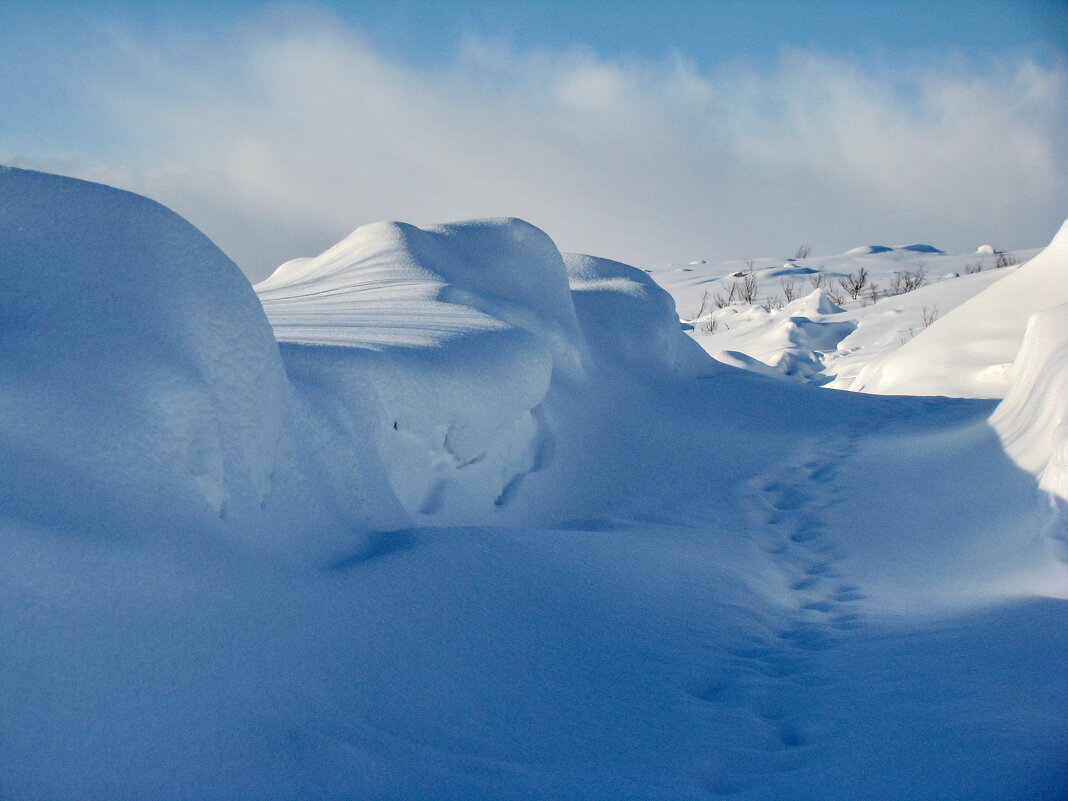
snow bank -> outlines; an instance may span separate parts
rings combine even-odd
[[[589,349],[587,358],[599,364],[622,363],[627,369],[645,372],[658,368],[685,374],[710,369],[710,361],[699,346],[681,332],[673,298],[642,270],[611,260],[578,254],[564,254],[572,296]]]
[[[238,268],[193,226],[154,201],[105,186],[36,172],[0,168],[0,454],[0,506],[9,514],[83,529],[97,525],[113,531],[126,525],[211,516],[240,516],[258,508],[269,496],[288,390],[277,347],[258,301]]]
[[[822,383],[821,373],[826,355],[835,351],[839,344],[857,328],[857,322],[839,317],[843,312],[822,289],[815,289],[808,294],[788,303],[780,309],[770,309],[756,305],[730,306],[714,311],[710,317],[719,333],[714,335],[714,343],[719,349],[710,352],[721,362],[767,375]],[[707,330],[709,323],[704,321],[701,326]]]
[[[366,225],[318,257],[288,262],[256,288],[282,348],[288,371],[311,407],[329,410],[333,428],[349,433],[324,450],[336,464],[347,450],[372,445],[386,469],[389,484],[406,512],[418,520],[483,520],[510,503],[526,476],[547,468],[555,451],[548,399],[551,388],[563,394],[613,364],[643,364],[642,370],[683,370],[708,361],[681,331],[671,298],[638,269],[582,255],[564,259],[546,233],[518,219],[497,219],[421,228],[397,222]],[[562,399],[554,414],[569,415]]]
[[[1068,225],[1066,221],[1048,247],[1013,273],[938,320],[886,358],[869,363],[856,377],[850,389],[883,394],[947,395],[953,396],[997,398],[1004,397],[1010,386],[1012,362],[1020,348],[1028,318],[1036,312],[1068,301]]]
[[[99,185],[20,169],[0,171],[0,237],[4,280],[0,303],[0,505],[9,517],[81,528],[223,531],[283,547],[288,555],[316,559],[353,545],[363,531],[434,522],[496,520],[530,475],[546,470],[556,453],[555,430],[592,403],[613,406],[602,376],[695,373],[712,362],[682,332],[670,297],[638,269],[588,256],[563,257],[547,234],[517,219],[486,220],[423,228],[397,223],[367,225],[317,258],[291,260],[258,287],[262,304],[234,264],[190,224],[151,200]]]
[[[1014,379],[1008,393],[991,418],[991,423],[998,431],[1008,453],[1021,468],[1040,477],[1040,487],[1055,497],[1061,506],[1068,502],[1068,305],[1062,305],[1036,314],[1029,319],[1021,348],[1014,366]],[[1058,537],[1059,557],[1068,562],[1068,538]]]

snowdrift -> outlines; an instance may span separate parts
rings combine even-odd
[[[518,219],[499,219],[420,228],[398,222],[366,225],[318,257],[288,262],[256,288],[279,341],[288,370],[310,407],[331,409],[329,427],[351,434],[332,443],[335,474],[343,454],[369,445],[377,452],[390,486],[406,513],[414,519],[489,521],[511,501],[528,476],[546,469],[555,453],[553,420],[570,415],[577,388],[613,365],[640,365],[640,373],[687,370],[709,361],[682,332],[670,297],[638,269],[586,256],[563,257],[546,234]]]
[[[816,290],[787,304],[780,309],[766,309],[760,306],[728,307],[717,313],[717,323],[728,331],[716,341],[726,348],[713,354],[718,360],[764,374],[821,383],[827,379],[820,377],[825,352],[832,351],[857,328],[853,320],[832,319],[843,312],[821,288]]]
[[[0,173],[0,224],[5,290],[0,299],[0,409],[3,415],[0,500],[7,515],[57,525],[175,529],[179,524],[212,525],[312,560],[347,547],[362,530],[402,527],[420,521],[496,521],[529,475],[546,470],[556,451],[554,429],[578,417],[576,407],[612,401],[601,390],[610,374],[641,381],[651,374],[712,371],[712,363],[681,331],[670,296],[638,269],[588,256],[562,256],[546,234],[519,219],[477,221],[423,229],[399,223],[366,225],[319,257],[288,262],[257,287],[262,304],[235,265],[189,223],[152,201],[106,186],[11,168]],[[511,510],[513,518],[540,514],[532,500]]]
[[[258,288],[262,305],[232,263],[188,224],[149,200],[84,182],[20,171],[0,171],[0,593],[0,795],[22,799],[310,799],[749,798],[1056,798],[1064,787],[1066,603],[1043,597],[1050,560],[1036,532],[1047,515],[1032,475],[1014,467],[987,421],[992,403],[834,393],[716,365],[681,329],[670,298],[641,271],[593,256],[561,255],[546,234],[519,220],[487,220],[421,228],[392,222],[365,226],[319,257],[288,262]],[[1002,411],[1029,466],[1057,463],[1062,418],[1040,393],[1059,391],[1063,343],[1052,319],[1029,334],[1034,364]],[[800,359],[849,331],[818,294],[776,319],[777,347]],[[972,613],[934,617],[963,584]]]
[[[873,361],[860,371],[850,389],[881,394],[942,395],[979,398],[1003,398],[1010,387],[1012,363],[1020,347],[1028,319],[1035,312],[1068,302],[1068,225],[1067,221],[1044,250],[1013,273],[959,306],[884,359]]]
[[[0,170],[0,453],[0,506],[9,515],[82,529],[96,525],[113,532],[129,525],[245,516],[258,509],[270,493],[287,403],[288,386],[274,338],[259,303],[241,272],[214,244],[176,214],[146,198],[101,185],[35,172],[5,168]]]
[[[1007,451],[1021,468],[1038,476],[1041,488],[1050,493],[1062,511],[1068,508],[1068,305],[1062,305],[1036,314],[1029,319],[1023,341],[1013,369],[1013,382],[1008,393],[991,418],[991,424],[998,430]],[[1063,516],[1052,532],[1059,558],[1068,562],[1068,538],[1063,531]]]

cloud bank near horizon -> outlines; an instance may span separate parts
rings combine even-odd
[[[922,64],[911,55],[881,68],[819,52],[786,50],[771,68],[735,62],[702,71],[681,56],[662,62],[610,59],[582,49],[520,51],[503,43],[469,39],[448,63],[427,64],[378,49],[359,32],[326,13],[266,14],[209,37],[176,32],[153,38],[112,28],[55,62],[50,80],[81,99],[78,113],[108,147],[105,152],[53,147],[46,152],[0,142],[6,162],[90,178],[139,192],[169,205],[201,227],[257,281],[286,258],[317,253],[363,223],[392,218],[421,224],[484,216],[519,216],[545,229],[561,247],[641,264],[790,254],[803,241],[826,253],[862,244],[922,241],[956,249],[986,243],[1015,247],[1043,245],[1068,213],[1068,71],[1063,64],[1025,59],[978,68],[951,54]]]

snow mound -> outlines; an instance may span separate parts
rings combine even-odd
[[[471,221],[422,229],[405,223],[377,223],[364,226],[316,258],[293,260],[255,287],[281,340],[323,344],[333,342],[364,346],[431,345],[477,330],[492,330],[510,326],[534,333],[553,348],[555,365],[574,374],[581,371],[577,322],[570,299],[566,271],[561,257],[551,239],[540,230],[518,219]],[[345,310],[339,327],[331,325],[337,309]]]
[[[372,445],[392,490],[409,516],[472,519],[507,503],[526,475],[544,468],[551,451],[543,404],[554,376],[571,381],[581,379],[583,344],[562,258],[552,241],[539,229],[519,220],[499,219],[420,228],[400,222],[365,225],[318,257],[289,262],[256,287],[283,351],[287,369],[311,407],[332,409],[329,425],[346,433],[325,449],[334,456],[328,473],[338,475],[348,452]]]
[[[475,220],[423,228],[396,222],[366,225],[318,257],[288,262],[256,287],[281,346],[287,369],[321,431],[329,476],[360,472],[346,463],[352,450],[373,448],[389,489],[411,521],[491,521],[515,500],[521,484],[550,465],[556,448],[552,420],[568,416],[568,394],[589,381],[589,371],[617,368],[675,372],[692,370],[711,361],[681,330],[671,297],[639,269],[586,256],[562,256],[546,233],[519,219]]]
[[[238,268],[209,240],[182,218],[151,200],[102,185],[25,170],[0,168],[0,259],[4,291],[0,292],[0,453],[0,505],[8,514],[58,525],[122,527],[206,515],[233,516],[256,510],[271,491],[277,445],[287,406],[287,387],[278,349],[259,303]]]
[[[817,273],[818,269],[798,264],[793,260],[789,260],[778,268],[765,269],[760,271],[760,278],[777,278],[800,277],[809,276]]]
[[[682,332],[673,298],[642,270],[611,260],[578,254],[564,254],[572,297],[587,343],[597,353],[592,357],[601,363],[624,362],[629,369],[643,371],[658,368],[686,374],[708,368],[708,360],[700,346]]]
[[[1048,246],[1028,262],[935,322],[885,359],[872,361],[860,371],[850,389],[881,394],[903,394],[1003,398],[1009,389],[1012,363],[1020,347],[1028,320],[1035,312],[1068,302],[1068,225],[1067,221]]]
[[[828,315],[840,313],[843,311],[823,289],[815,289],[814,291],[784,307],[784,311],[788,311],[791,317],[800,316],[811,317],[815,315]]]
[[[1041,488],[1058,498],[1061,505],[1068,501],[1068,304],[1036,313],[1029,319],[1021,348],[1015,364],[1014,379],[1008,393],[991,418],[991,424],[998,430],[1007,451],[1021,468],[1039,476]],[[1063,560],[1068,561],[1068,538],[1060,538],[1060,556]]]
[[[941,254],[943,251],[933,246],[926,244],[912,244],[899,246],[894,249],[920,253]]]
[[[856,321],[825,319],[843,312],[822,288],[816,290],[791,302],[780,309],[769,310],[759,306],[729,306],[712,313],[717,327],[725,331],[716,340],[729,346],[714,352],[715,358],[724,363],[763,374],[822,383],[821,373],[826,355],[835,352],[841,342],[857,328]]]
[[[988,244],[985,244],[978,247],[975,252],[978,255],[994,255],[996,251],[995,251],[994,247]]]
[[[893,250],[892,248],[880,245],[868,245],[854,248],[847,251],[844,255],[850,256],[869,255],[889,252]]]

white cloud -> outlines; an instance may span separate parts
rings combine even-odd
[[[661,63],[608,60],[584,50],[518,52],[500,42],[468,41],[451,63],[427,65],[384,54],[341,21],[305,11],[264,16],[209,39],[173,35],[150,40],[112,32],[110,45],[83,70],[66,75],[126,146],[120,164],[90,167],[92,152],[63,170],[139,191],[172,206],[201,227],[257,279],[285,259],[318,251],[365,222],[390,218],[425,223],[475,216],[520,216],[544,228],[563,247],[640,263],[789,253],[803,240],[826,252],[872,242],[930,241],[944,247],[973,247],[987,240],[1008,246],[1040,245],[1068,212],[1068,83],[1064,65],[1043,66],[1027,61],[977,71],[956,58],[877,69],[816,52],[786,52],[771,69],[731,63],[706,74],[680,57]],[[51,166],[41,155],[23,151],[21,161]]]

